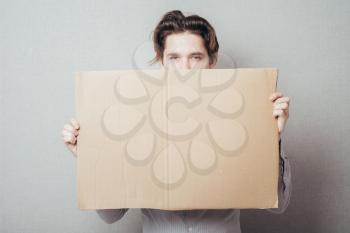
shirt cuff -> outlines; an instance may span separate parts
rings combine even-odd
[[[288,158],[283,149],[281,139],[279,141],[279,168],[278,189],[278,208],[276,208],[266,209],[270,212],[279,214],[285,212],[289,204],[291,196],[292,188],[291,166]]]

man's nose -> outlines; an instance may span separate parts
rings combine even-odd
[[[179,68],[182,69],[191,69],[191,67],[190,60],[186,58],[184,60],[183,58]]]

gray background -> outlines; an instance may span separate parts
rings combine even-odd
[[[76,160],[65,147],[61,139],[61,129],[74,113],[74,91],[73,72],[79,70],[98,70],[131,68],[132,53],[137,49],[137,60],[151,59],[153,55],[148,45],[151,32],[162,14],[169,10],[178,9],[188,12],[194,12],[208,19],[216,29],[220,45],[220,51],[233,57],[239,67],[276,67],[280,68],[279,89],[291,98],[290,120],[284,135],[284,145],[292,164],[293,174],[293,193],[289,209],[282,215],[273,214],[263,210],[242,211],[242,232],[345,232],[350,215],[350,168],[349,147],[350,125],[349,89],[350,57],[350,5],[348,1],[258,1],[142,1],[17,1],[0,1],[1,105],[1,141],[0,200],[1,207],[0,232],[38,233],[43,232],[140,232],[142,220],[140,210],[132,210],[120,221],[111,225],[105,224],[94,212],[78,210],[76,204]]]

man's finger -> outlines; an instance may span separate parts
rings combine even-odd
[[[279,109],[277,109],[273,111],[273,116],[275,117],[284,115],[284,114],[283,110]]]
[[[70,124],[65,124],[64,127],[64,129],[68,131],[73,132],[74,130],[73,126]]]
[[[284,102],[290,103],[290,98],[288,97],[281,97],[277,99],[273,102],[275,103],[279,103]]]
[[[78,130],[76,130],[72,124],[67,124],[64,126],[64,130],[68,131],[69,132],[70,132],[76,136],[79,134]]]
[[[72,134],[72,132],[68,131],[64,129],[63,131],[62,129],[62,135],[65,136],[71,136]]]
[[[284,110],[288,109],[288,103],[284,102],[280,103],[274,104],[274,109],[279,109]]]
[[[64,140],[66,143],[70,143],[74,144],[76,140],[76,138],[72,136],[64,136]]]
[[[279,92],[275,92],[270,95],[270,100],[273,101],[274,101],[278,98],[282,97],[283,95],[283,94]]]
[[[75,129],[79,129],[80,128],[79,124],[75,118],[73,118],[72,117],[71,122]]]

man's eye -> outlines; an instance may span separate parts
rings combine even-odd
[[[201,60],[203,58],[200,56],[194,56],[193,58],[196,60]]]
[[[173,56],[168,58],[171,60],[173,60],[179,58],[175,56]]]

